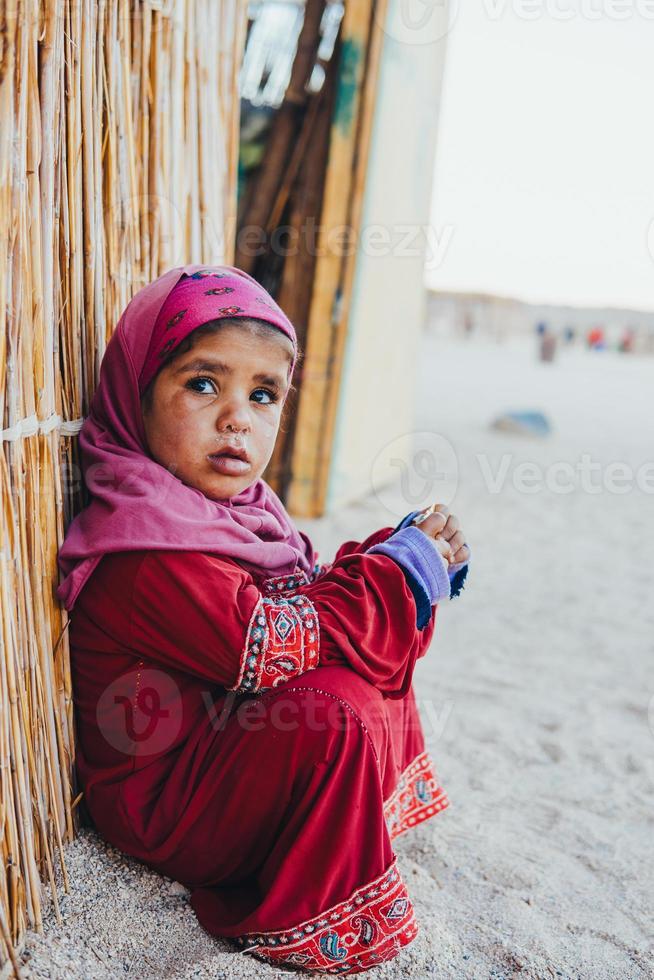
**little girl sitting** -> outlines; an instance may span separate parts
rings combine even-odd
[[[331,563],[321,565],[307,535],[299,531],[261,474],[270,460],[298,354],[294,327],[265,290],[238,268],[189,265],[171,270],[138,292],[126,308],[107,347],[91,409],[79,437],[89,502],[71,524],[58,557],[63,578],[57,594],[71,613],[70,642],[77,725],[76,769],[87,811],[99,833],[117,848],[190,888],[192,906],[205,929],[270,962],[341,974],[362,972],[395,955],[418,934],[414,910],[393,853],[392,839],[448,806],[426,747],[412,687],[414,665],[431,644],[437,602],[457,593],[467,572],[468,550],[457,520],[443,507],[341,545]]]

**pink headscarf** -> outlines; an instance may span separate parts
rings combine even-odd
[[[101,366],[99,383],[79,435],[82,469],[92,499],[70,524],[57,558],[63,578],[55,594],[71,610],[83,586],[105,553],[146,549],[203,551],[231,558],[266,577],[289,574],[299,568],[310,575],[317,558],[308,536],[296,529],[279,498],[262,478],[230,499],[216,502],[183,482],[149,455],[141,412],[140,395],[166,356],[196,327],[214,318],[255,317],[277,326],[292,341],[294,352],[291,375],[297,358],[297,340],[292,324],[266,291],[244,271],[228,266],[189,265],[172,269],[139,291],[126,307],[107,346]]]

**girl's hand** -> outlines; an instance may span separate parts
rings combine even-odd
[[[459,519],[454,515],[449,513],[449,509],[444,504],[434,504],[411,522],[433,540],[440,553],[445,557],[449,564],[457,564],[468,561],[469,556],[469,549],[465,541],[465,537],[460,525]]]

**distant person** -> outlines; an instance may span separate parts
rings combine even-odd
[[[566,345],[573,344],[576,336],[575,328],[569,325],[564,328],[563,334],[563,338]]]
[[[633,353],[636,336],[636,330],[632,327],[627,327],[624,332],[618,345],[619,350],[624,353]]]
[[[536,327],[536,331],[538,335],[542,337],[546,333],[548,328],[545,322],[542,321],[537,323]]]
[[[540,360],[544,362],[551,362],[554,360],[556,348],[556,337],[553,331],[546,329],[544,333],[541,335],[540,346]]]
[[[589,330],[587,337],[587,344],[590,349],[598,350],[602,350],[606,349],[606,343],[603,326],[595,326]]]

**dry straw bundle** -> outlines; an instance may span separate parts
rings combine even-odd
[[[4,872],[0,876],[0,967],[14,957],[25,928],[42,926],[41,880],[48,880],[58,917],[54,871],[59,862],[67,886],[62,845],[75,833],[74,725],[65,613],[53,595],[57,582],[56,554],[66,526],[82,502],[76,434],[88,409],[106,343],[124,306],[138,288],[170,267],[187,262],[231,261],[238,138],[237,79],[246,20],[243,0],[4,0],[0,14],[0,345],[2,544],[0,552],[0,847]]]

